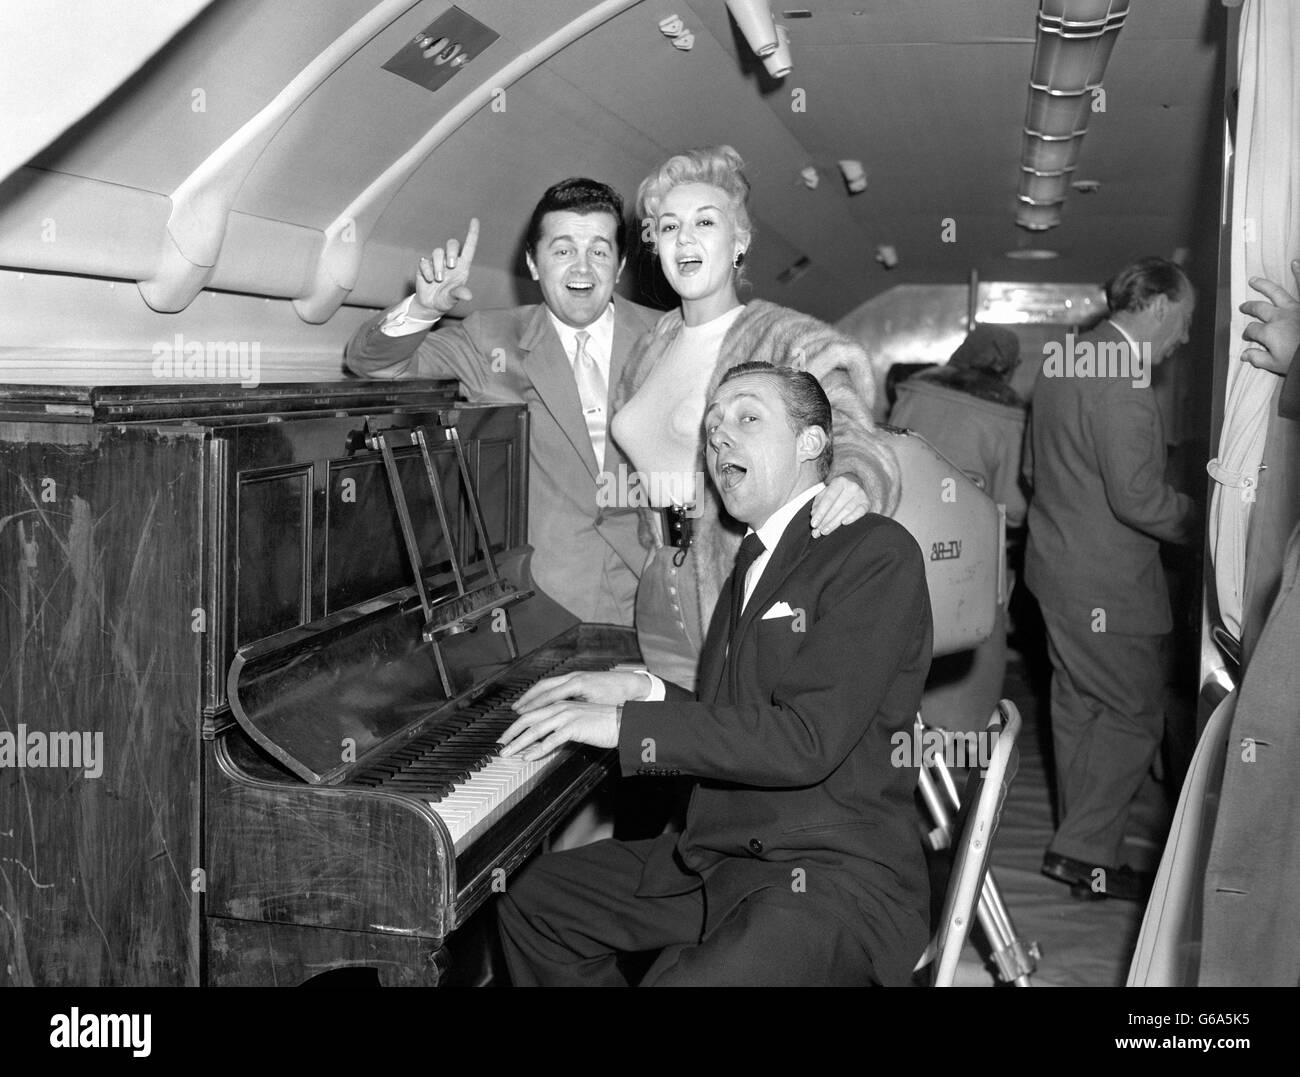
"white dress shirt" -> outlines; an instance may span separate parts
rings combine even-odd
[[[1130,362],[1137,362],[1141,354],[1138,342],[1120,325],[1112,320],[1108,323],[1121,334],[1132,349]]]
[[[612,302],[600,317],[580,330],[570,326],[558,319],[548,308],[547,314],[559,338],[572,371],[577,348],[576,334],[580,331],[588,332],[589,338],[586,344],[587,353],[595,362],[605,381],[609,386],[614,329],[614,308]]]
[[[775,548],[792,519],[805,504],[826,488],[824,483],[818,482],[802,492],[774,512],[756,532],[765,549],[753,562],[746,575],[742,612],[757,586]],[[755,533],[751,527],[745,534]]]
[[[412,294],[388,312],[380,326],[381,332],[390,336],[403,336],[419,331],[426,331],[440,319],[427,319],[415,318],[409,314],[409,307],[416,297]]]
[[[792,520],[802,507],[817,496],[825,487],[824,483],[818,482],[800,493],[774,512],[757,531],[752,528],[747,529],[746,535],[756,532],[764,547],[764,551],[756,558],[747,571],[744,588],[744,604],[748,603],[757,586],[774,550]],[[641,671],[650,681],[650,691],[641,701],[663,701],[666,694],[663,679],[646,671]]]

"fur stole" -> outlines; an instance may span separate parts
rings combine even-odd
[[[818,379],[831,402],[834,452],[833,475],[852,475],[866,490],[872,511],[891,516],[897,506],[901,487],[898,463],[890,446],[877,435],[873,415],[876,393],[875,376],[864,348],[820,320],[759,299],[746,304],[724,337],[708,391],[710,397],[728,369],[746,361],[766,361],[775,366],[807,370]],[[707,627],[722,586],[730,573],[744,528],[727,515],[711,482],[706,480],[702,513],[693,521],[700,623]],[[651,332],[642,337],[633,350],[614,394],[614,412],[627,403],[674,341],[683,323],[679,309],[666,313]],[[654,547],[658,540],[651,510],[641,509],[640,538],[645,547]],[[697,451],[697,471],[707,475],[702,431]]]

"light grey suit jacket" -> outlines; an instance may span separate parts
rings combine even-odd
[[[637,581],[646,554],[637,537],[637,516],[634,507],[601,507],[598,501],[601,471],[615,476],[627,460],[608,437],[604,462],[595,460],[570,362],[543,304],[507,309],[474,312],[461,321],[436,327],[432,332],[394,337],[381,332],[382,313],[360,327],[346,349],[346,364],[355,374],[374,378],[439,377],[459,379],[465,397],[473,403],[527,403],[530,417],[529,540],[535,551],[532,564],[535,583],[582,620],[631,625]],[[616,297],[614,334],[609,385],[616,386],[633,343],[656,323],[660,313]]]
[[[1200,528],[1200,514],[1192,500],[1165,482],[1166,450],[1161,417],[1150,385],[1135,388],[1132,377],[1050,377],[1041,372],[1033,390],[1023,469],[1031,488],[1024,578],[1041,605],[1074,619],[1085,632],[1098,608],[1105,611],[1105,631],[1136,635],[1164,634],[1172,627],[1167,587],[1159,553],[1159,542],[1189,543]],[[1122,343],[1125,339],[1112,324],[1106,322],[1080,337],[1078,343]]]

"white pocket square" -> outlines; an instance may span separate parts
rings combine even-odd
[[[763,614],[761,620],[775,619],[783,617],[790,617],[794,616],[794,612],[787,602],[782,601],[774,604]]]

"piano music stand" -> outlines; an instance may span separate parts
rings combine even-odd
[[[458,595],[434,608],[425,585],[423,565],[407,499],[387,435],[395,430],[372,429],[367,418],[363,435],[366,446],[381,453],[391,495],[397,513],[414,582],[424,615],[423,639],[430,643],[444,691],[451,697],[454,693],[439,643],[442,637],[466,632],[483,619],[501,614],[503,631],[511,660],[520,656],[508,608],[534,595],[535,590],[519,590],[500,575],[489,541],[477,488],[472,480],[457,427],[459,411],[452,409],[437,414],[446,441],[451,442],[488,576],[488,582],[472,589],[467,587],[441,485],[429,447],[426,429],[420,425],[404,431],[420,449],[426,476],[449,552]]]

